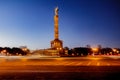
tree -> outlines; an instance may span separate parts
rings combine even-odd
[[[102,54],[101,53],[102,46],[100,45],[98,45],[98,54]]]
[[[91,48],[81,47],[76,47],[78,48],[74,48],[73,51],[74,55],[79,56],[87,56],[89,52],[90,54],[91,52]]]
[[[86,48],[90,48],[92,47],[88,44],[87,46],[86,44]]]
[[[113,50],[110,48],[102,48],[101,51],[102,54],[109,54],[113,53]]]
[[[65,50],[69,50],[69,48],[68,47],[64,47]]]
[[[12,54],[14,55],[18,55],[16,54],[20,55],[18,54],[25,55],[27,54],[23,51],[22,50],[22,49],[15,47],[12,48]]]

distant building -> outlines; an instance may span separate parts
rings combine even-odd
[[[24,50],[22,51],[27,51],[28,50],[27,46],[20,46],[20,49]]]

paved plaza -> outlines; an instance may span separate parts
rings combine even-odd
[[[120,57],[118,56],[97,56],[79,57],[48,57],[30,56],[19,56],[21,57],[13,56],[10,56],[6,57],[1,57],[0,60],[0,80],[74,80],[78,79],[79,80],[114,80],[112,79],[119,80],[120,78],[119,76],[120,72]]]

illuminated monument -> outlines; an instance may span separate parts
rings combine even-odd
[[[51,41],[51,48],[46,49],[42,50],[37,50],[33,53],[37,53],[38,55],[38,53],[43,55],[52,56],[62,56],[64,53],[63,44],[62,40],[59,39],[59,28],[58,24],[59,26],[58,19],[59,19],[58,12],[58,7],[55,8],[54,22],[54,40]]]
[[[59,25],[58,21],[59,21],[58,11],[58,7],[55,8],[54,22],[54,39],[55,40],[51,41],[51,48],[57,50],[62,50],[63,48],[63,43],[59,38]]]

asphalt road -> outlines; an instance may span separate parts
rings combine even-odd
[[[120,80],[120,57],[118,56],[95,56],[91,57],[91,56],[89,57],[63,57],[65,58],[57,57],[43,57],[45,58],[39,57],[1,57],[0,60],[0,80]]]

